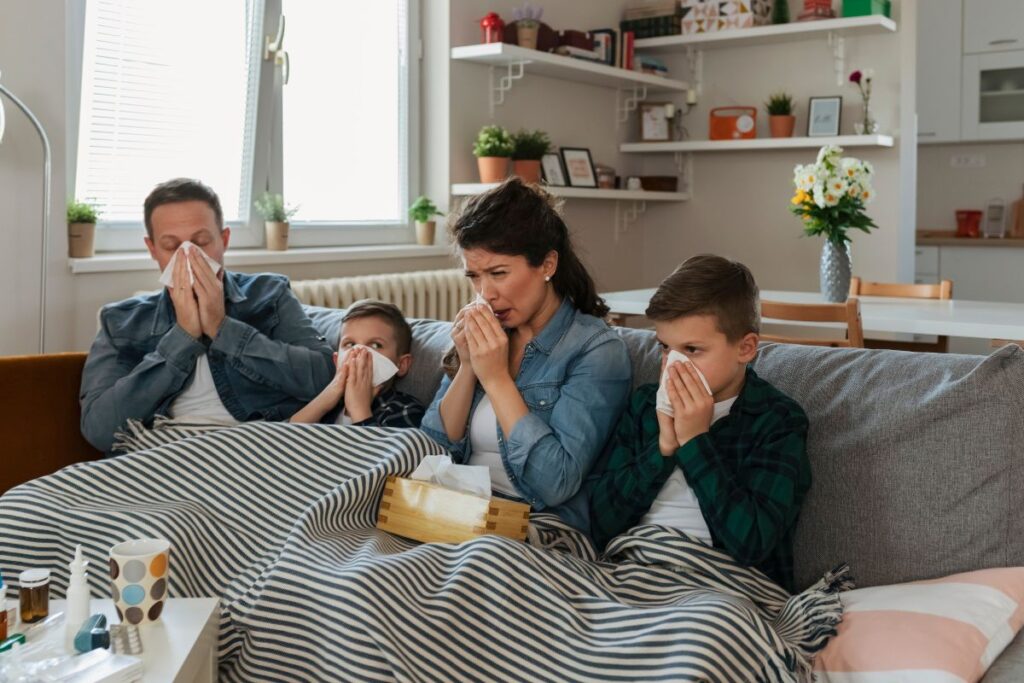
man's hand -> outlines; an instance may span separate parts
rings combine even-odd
[[[196,248],[191,248],[188,253],[189,260],[195,280],[194,288],[197,300],[202,333],[211,339],[216,337],[225,316],[224,287],[222,281],[223,275],[223,270],[216,274]]]
[[[184,258],[177,258],[172,275],[172,285],[170,293],[172,304],[174,308],[177,324],[181,328],[194,339],[198,340],[203,334],[196,297],[188,275],[187,264]]]
[[[371,404],[376,393],[372,384],[373,368],[373,357],[366,348],[353,348],[346,357],[345,364],[349,365],[344,392],[344,400],[346,412],[355,424],[361,422],[372,416]]]
[[[674,414],[671,419],[675,440],[675,449],[682,446],[694,438],[709,431],[714,411],[714,399],[704,386],[692,363],[684,363],[677,361],[669,367],[669,377],[666,386]],[[668,416],[659,413],[659,424]],[[659,438],[659,445],[668,445],[661,443],[663,439]]]
[[[470,360],[474,372],[486,391],[489,384],[504,379],[510,379],[509,362],[509,344],[508,335],[494,316],[488,309],[479,306],[467,312],[464,318]]]

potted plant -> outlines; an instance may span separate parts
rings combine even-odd
[[[267,244],[267,249],[274,251],[285,251],[288,247],[289,220],[299,209],[286,206],[282,195],[265,192],[255,203],[255,207],[258,213],[264,218]]]
[[[508,132],[500,126],[494,125],[483,126],[474,144],[473,153],[477,158],[481,183],[489,183],[500,182],[507,176],[508,168],[508,161],[513,151],[513,145],[512,140]]]
[[[415,221],[417,239],[417,243],[421,245],[433,245],[435,240],[435,230],[436,222],[431,219],[435,216],[444,216],[427,196],[419,196],[409,208],[408,212],[410,217]]]
[[[521,130],[512,135],[513,149],[512,154],[514,174],[527,183],[539,184],[541,180],[541,158],[551,150],[551,142],[546,132],[539,130],[530,131]]]
[[[849,244],[851,240],[848,231],[855,229],[868,233],[878,225],[865,213],[866,205],[874,198],[871,180],[873,169],[870,163],[851,157],[841,157],[842,147],[827,145],[820,149],[816,163],[797,166],[794,171],[795,193],[791,201],[791,211],[803,220],[805,234],[810,236],[823,235],[826,239],[822,252],[820,266],[820,284],[825,300],[831,302],[842,302],[846,300],[849,290],[852,268]]]
[[[771,95],[765,106],[769,114],[769,124],[771,136],[775,138],[783,138],[792,137],[795,124],[795,117],[793,113],[793,96],[783,92]]]
[[[513,9],[513,16],[515,20],[517,42],[519,46],[530,49],[536,49],[539,29],[540,25],[540,20],[543,14],[543,8],[532,6],[527,2],[520,8]]]
[[[99,214],[95,206],[88,203],[71,199],[67,202],[67,215],[69,254],[71,258],[88,258],[94,256],[95,232],[95,227]]]

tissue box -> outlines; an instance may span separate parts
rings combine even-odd
[[[390,476],[386,482],[378,513],[377,529],[422,542],[458,543],[487,534],[495,534],[518,540],[525,540],[529,521],[530,505],[494,497],[489,500],[478,496],[453,490],[428,482]]]

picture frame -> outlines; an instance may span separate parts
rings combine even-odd
[[[547,185],[563,187],[567,185],[565,171],[563,167],[561,158],[558,153],[548,153],[543,155],[541,162],[543,178]]]
[[[568,148],[562,147],[560,151],[569,186],[576,187],[597,188],[597,182],[590,151],[586,148]]]
[[[811,97],[809,101],[807,137],[826,137],[839,135],[842,109],[842,96],[828,96],[826,97]]]
[[[644,102],[639,105],[640,140],[644,142],[669,141],[671,137],[672,120],[667,115],[667,102]]]

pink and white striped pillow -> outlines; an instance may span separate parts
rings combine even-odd
[[[816,681],[823,683],[972,683],[978,681],[996,658],[1013,639],[1024,622],[1024,567],[980,570],[932,580],[854,590],[841,594],[845,612],[837,634],[817,657],[815,664]]]

